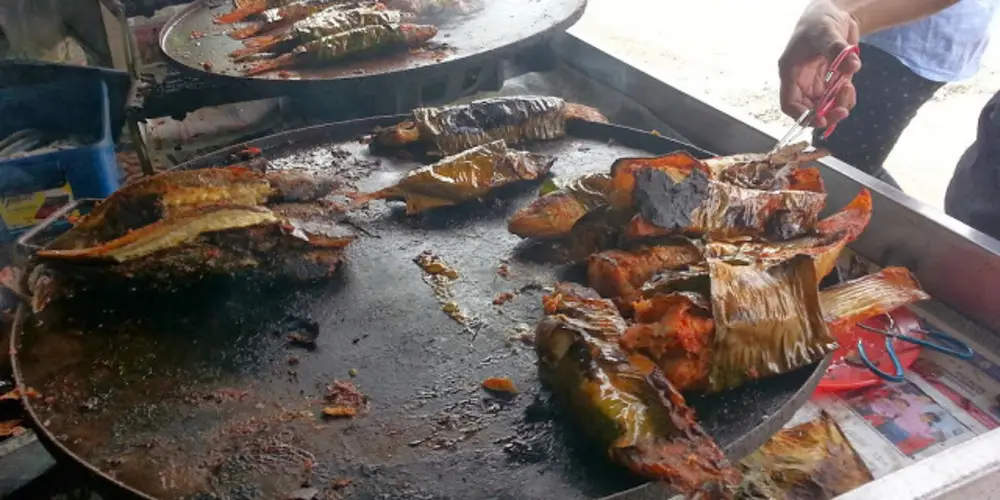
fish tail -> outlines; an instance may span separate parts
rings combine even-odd
[[[565,103],[565,115],[567,119],[574,119],[600,123],[608,123],[608,119],[599,111],[595,108],[579,104],[571,103]]]
[[[214,21],[218,24],[230,24],[239,22],[249,17],[262,12],[267,9],[267,4],[265,0],[234,0],[235,9],[231,12],[217,17]]]
[[[258,51],[266,51],[270,49],[279,42],[286,40],[286,37],[281,35],[262,35],[244,41],[244,45],[248,48],[255,49]]]
[[[245,74],[248,76],[258,75],[276,70],[293,66],[298,60],[298,56],[301,54],[293,53],[284,54],[273,59],[265,61],[253,66],[247,70]]]
[[[400,30],[404,36],[405,42],[408,46],[415,47],[419,46],[433,38],[437,35],[438,31],[437,26],[429,25],[404,24],[400,26]]]

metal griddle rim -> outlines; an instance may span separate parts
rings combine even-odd
[[[22,402],[29,420],[44,448],[60,462],[75,467],[96,480],[98,486],[117,488],[114,497],[148,500],[160,500],[111,477],[67,448],[43,425],[31,402],[24,394],[26,387],[20,366],[18,348],[24,330],[23,326],[29,315],[26,303],[18,306],[12,323],[9,348],[12,370],[16,387],[22,391]],[[391,125],[408,118],[409,113],[365,118],[319,125],[286,131],[218,150],[176,166],[171,169],[194,169],[225,165],[231,155],[249,146],[260,147],[264,152],[305,142],[317,142],[326,137],[342,142],[346,139],[330,137],[337,131],[342,138],[344,130],[371,130],[377,126]],[[812,366],[810,376],[786,401],[782,407],[747,433],[723,448],[727,455],[741,457],[760,446],[783,426],[808,399],[823,376],[832,357],[828,357]],[[568,131],[575,129],[585,134],[601,131],[603,136],[611,138],[628,137],[628,146],[653,152],[666,149],[663,145],[670,144],[674,149],[683,148],[702,158],[712,158],[713,154],[685,143],[626,126],[578,121],[572,121],[567,125]],[[600,500],[658,500],[670,492],[661,484],[649,482],[605,497]],[[760,439],[762,433],[766,438]]]
[[[426,78],[442,74],[448,74],[473,67],[511,55],[521,49],[532,46],[567,30],[581,19],[587,6],[587,0],[581,0],[580,6],[570,16],[535,34],[500,46],[477,53],[410,68],[384,72],[348,74],[331,78],[301,79],[279,79],[256,76],[245,76],[217,73],[183,63],[175,57],[173,49],[168,49],[167,38],[170,34],[187,16],[191,12],[198,9],[211,10],[211,5],[205,0],[196,0],[178,12],[165,23],[159,34],[158,47],[169,63],[182,72],[197,75],[207,79],[223,80],[230,84],[286,88],[300,88],[337,82],[347,85],[369,84],[415,78]]]

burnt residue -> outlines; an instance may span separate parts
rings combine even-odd
[[[514,191],[499,203],[471,204],[415,218],[393,218],[389,207],[373,205],[351,216],[381,237],[360,237],[346,250],[345,263],[336,276],[310,284],[257,280],[254,276],[220,277],[155,293],[122,288],[78,295],[78,315],[27,326],[17,353],[23,383],[58,398],[33,404],[44,430],[95,467],[132,487],[160,498],[280,498],[302,488],[319,488],[320,494],[349,499],[596,498],[637,485],[582,438],[560,406],[551,402],[538,379],[536,360],[529,347],[509,338],[543,315],[535,288],[571,276],[583,280],[578,268],[524,262],[511,256],[520,239],[506,231],[506,217],[536,197],[531,191]],[[311,131],[312,141],[297,135],[259,144],[275,169],[296,168],[319,173],[353,169],[359,191],[388,186],[418,163],[374,156],[352,138],[375,127],[398,122],[399,117]],[[739,441],[783,406],[812,373],[801,371],[718,395],[691,399],[705,430],[739,455],[759,446]],[[616,158],[644,156],[643,150],[608,144],[606,135],[527,145],[526,150],[560,157],[553,173],[565,180],[608,167]],[[450,285],[454,301],[483,322],[475,337],[440,311],[441,305],[422,280],[427,272],[412,260],[427,249],[460,274]],[[366,410],[349,419],[324,419],[328,388],[357,369],[350,382],[366,396]],[[319,331],[314,351],[289,347],[286,336],[299,318],[309,318]],[[521,394],[509,401],[483,392],[480,383],[489,376],[510,376]],[[500,307],[492,305],[496,294],[511,290],[523,291],[523,296]],[[203,160],[202,165],[225,164],[225,153]],[[496,276],[499,262],[510,263],[507,279]],[[667,139],[656,138],[659,149],[676,149]]]
[[[693,214],[709,196],[709,179],[703,171],[695,169],[683,180],[676,182],[664,171],[648,168],[637,171],[636,178],[635,196],[640,213],[645,220],[661,228],[671,230],[683,230],[691,227]]]

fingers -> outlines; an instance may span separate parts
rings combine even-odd
[[[791,117],[796,119],[804,112],[808,109],[801,88],[796,80],[792,77],[783,77],[781,78],[780,101],[782,112]]]

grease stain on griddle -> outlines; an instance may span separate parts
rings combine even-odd
[[[424,272],[424,281],[431,287],[434,294],[441,306],[441,310],[456,322],[464,327],[468,332],[473,324],[469,317],[461,308],[455,300],[452,285],[460,276],[457,270],[449,266],[438,256],[429,250],[421,253],[413,260]]]

